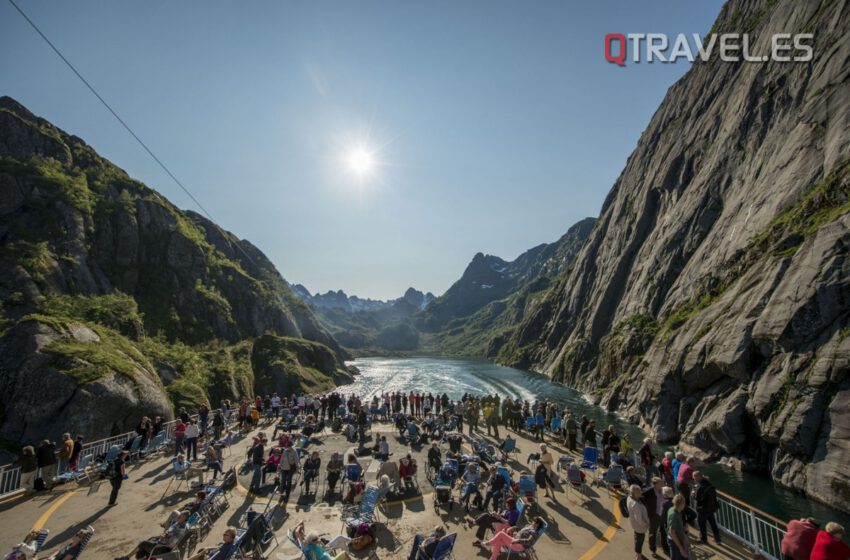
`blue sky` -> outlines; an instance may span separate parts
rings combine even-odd
[[[579,219],[594,216],[669,86],[688,70],[689,63],[632,65],[620,68],[603,60],[603,38],[606,33],[707,33],[723,2],[719,1],[520,2],[516,1],[136,2],[19,0],[29,15],[206,207],[218,223],[263,250],[289,281],[302,283],[314,292],[340,288],[363,297],[396,298],[409,286],[440,294],[457,278],[478,250],[510,259],[541,242],[554,241]],[[105,156],[185,209],[194,205],[105,110],[7,2],[0,2],[0,94],[11,96],[65,130],[83,138]],[[359,178],[347,167],[347,154],[361,144],[374,151],[378,165],[372,174]]]

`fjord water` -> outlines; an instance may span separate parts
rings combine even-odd
[[[600,430],[609,425],[614,424],[621,434],[628,433],[634,443],[642,441],[645,433],[633,425],[595,405],[590,404],[580,393],[560,384],[554,383],[542,375],[498,365],[482,360],[439,358],[385,358],[359,358],[350,363],[361,371],[354,384],[343,388],[343,392],[351,392],[367,397],[384,392],[405,391],[418,391],[438,394],[447,393],[450,398],[457,399],[465,393],[509,395],[531,401],[544,398],[570,408],[580,418],[583,414],[596,421]],[[711,464],[700,467],[719,489],[784,521],[810,515],[824,522],[834,520],[850,527],[850,517],[816,502],[811,501],[773,484],[767,477],[738,471],[724,466]]]

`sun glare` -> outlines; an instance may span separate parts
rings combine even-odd
[[[371,172],[375,166],[375,159],[370,151],[362,147],[358,147],[350,151],[346,159],[349,169],[359,176],[365,175]]]

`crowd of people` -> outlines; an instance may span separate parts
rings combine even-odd
[[[384,434],[374,439],[371,454],[380,464],[376,474],[382,497],[418,488],[416,460],[409,450],[427,446],[427,468],[436,485],[452,459],[464,465],[453,476],[457,478],[459,500],[467,512],[476,507],[480,513],[464,521],[477,531],[474,545],[489,549],[494,560],[505,547],[519,551],[534,543],[546,526],[540,516],[519,528],[518,492],[505,492],[514,482],[502,474],[506,453],[487,462],[468,461],[460,450],[461,433],[491,436],[503,444],[500,427],[540,442],[534,456],[533,480],[542,495],[557,501],[557,492],[564,490],[555,471],[556,461],[546,442],[546,436],[574,453],[587,448],[599,449],[599,465],[604,469],[622,469],[624,496],[620,507],[634,534],[634,555],[641,560],[645,544],[654,558],[660,552],[674,560],[692,557],[686,527],[690,524],[697,526],[700,542],[708,542],[709,531],[718,545],[723,539],[716,518],[718,495],[708,476],[698,470],[694,457],[670,450],[658,455],[650,437],[634,444],[629,434],[620,434],[612,424],[599,432],[595,421],[546,400],[532,402],[495,395],[465,395],[456,400],[446,395],[411,391],[376,394],[367,399],[335,392],[320,395],[260,396],[235,403],[225,400],[215,412],[202,405],[193,416],[181,408],[170,431],[173,445],[172,470],[203,488],[209,470],[214,481],[222,473],[222,449],[232,443],[233,429],[246,433],[264,423],[275,425],[271,436],[260,430],[246,450],[244,467],[251,473],[250,492],[261,494],[270,477],[282,504],[289,500],[296,479],[306,495],[317,491],[323,481],[326,495],[339,493],[343,502],[352,503],[365,488],[364,469],[356,454],[332,454],[325,462],[318,451],[305,449],[327,427],[363,444],[373,421],[392,423],[405,446],[397,455]],[[20,459],[23,487],[30,493],[41,485],[49,489],[59,473],[76,469],[84,443],[84,436],[65,433],[58,445],[46,440],[36,448],[26,445]],[[822,531],[813,518],[790,522],[782,547],[783,560],[823,560],[848,557],[842,526],[829,522]],[[194,501],[169,516],[160,535],[141,541],[125,558],[146,558],[154,551],[171,551],[186,533],[188,520],[205,497],[201,491]],[[115,505],[126,473],[128,450],[123,449],[104,472],[112,487],[108,505]],[[143,417],[135,429],[143,448],[166,428],[164,419]],[[301,526],[297,537],[305,550],[314,552],[316,559],[343,558],[326,552],[329,548]],[[418,535],[410,555],[432,552],[447,532],[441,525],[429,535]],[[229,527],[219,548],[233,546],[236,531]],[[191,558],[204,559],[214,549],[203,549]],[[440,443],[449,443],[444,456]]]

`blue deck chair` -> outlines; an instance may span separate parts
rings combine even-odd
[[[140,434],[132,440],[131,445],[128,451],[129,457],[131,459],[135,457],[138,458],[140,451],[141,443],[143,438]]]
[[[597,474],[599,466],[599,452],[598,448],[592,447],[585,447],[582,460],[579,466],[583,469],[591,470],[594,476],[594,480],[596,481]]]
[[[569,489],[575,490],[587,498],[587,486],[583,478],[581,469],[577,463],[571,463],[567,468],[567,481],[569,485]]]
[[[527,558],[536,558],[534,547],[539,540],[546,531],[548,527],[548,525],[545,521],[539,530],[538,530],[534,539],[529,545],[520,550],[515,550],[511,547],[503,547],[501,550],[502,553],[507,552],[507,558],[510,559],[512,555],[524,556]]]
[[[376,519],[377,506],[380,499],[380,491],[378,487],[374,486],[369,486],[364,490],[362,500],[359,507],[355,512],[353,509],[343,510],[342,519],[344,527],[356,527],[362,523],[373,524]]]
[[[114,445],[109,448],[102,464],[100,465],[99,470],[101,474],[105,474],[109,464],[113,462],[117,457],[120,451],[120,447],[118,445]]]
[[[622,491],[624,474],[622,466],[618,464],[613,464],[603,473],[602,480],[602,484],[604,484],[607,489],[610,497],[612,491],[618,492]]]
[[[80,543],[80,547],[78,553],[74,556],[73,560],[78,560],[82,555],[87,546],[91,539],[94,533],[94,529],[90,526],[86,527],[86,532]]]
[[[532,432],[534,431],[536,424],[535,418],[533,417],[528,417],[525,421],[525,426],[527,431]]]
[[[561,418],[553,418],[550,424],[549,429],[549,433],[552,438],[559,439],[562,428],[563,422]]]
[[[441,538],[437,544],[432,555],[428,556],[421,550],[418,551],[417,556],[417,560],[445,560],[453,557],[453,550],[457,537],[457,533],[451,533]]]
[[[56,477],[57,479],[67,483],[73,480],[79,483],[83,479],[89,479],[88,469],[93,460],[93,455],[89,453],[83,456],[80,460],[75,470],[68,470]]]
[[[516,439],[509,436],[504,440],[499,447],[499,449],[502,455],[502,461],[505,462],[509,459],[511,454],[517,454],[518,452]]]
[[[36,558],[38,553],[44,545],[48,537],[49,533],[49,529],[40,529],[38,534],[33,544],[34,550],[36,554]]]
[[[503,466],[497,468],[497,473],[505,480],[506,488],[512,488],[513,482],[509,469]]]
[[[536,495],[537,487],[533,476],[528,474],[520,475],[518,486],[518,498],[526,503],[526,506],[531,507],[536,507],[537,501]]]

